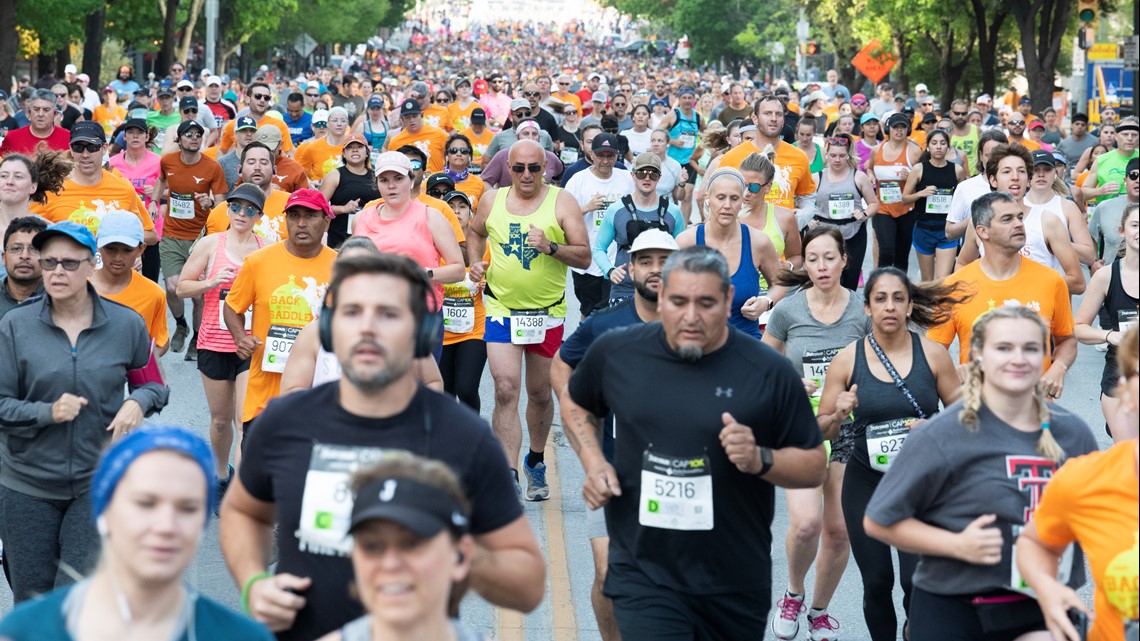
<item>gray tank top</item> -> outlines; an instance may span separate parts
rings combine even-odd
[[[833,183],[828,181],[828,172],[826,168],[820,175],[819,184],[816,193],[816,203],[817,211],[815,220],[821,224],[837,227],[843,235],[844,239],[848,240],[855,236],[865,221],[851,222],[843,224],[832,224],[826,221],[836,219],[850,219],[854,210],[863,209],[862,198],[855,180],[856,170],[849,170],[844,180]]]
[[[369,615],[364,615],[344,625],[341,629],[342,641],[373,641],[371,633],[371,621]],[[455,619],[451,619],[451,623],[456,635],[457,641],[484,641],[484,636],[478,631]]]
[[[866,426],[902,418],[918,418],[913,406],[893,382],[880,380],[868,369],[867,358],[879,360],[873,350],[869,352],[865,349],[866,339],[856,342],[855,359],[850,384],[858,386],[858,405],[854,413],[855,417],[852,431],[855,441],[852,457],[849,462],[871,469],[871,465],[866,445]],[[940,400],[934,375],[927,362],[919,335],[912,331],[912,364],[909,373],[902,378],[907,387],[928,418],[938,413]]]

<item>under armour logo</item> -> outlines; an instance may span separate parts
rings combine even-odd
[[[200,184],[201,181],[205,179],[204,178],[200,178],[196,176],[192,176],[197,184]]]
[[[718,398],[723,396],[724,397],[731,398],[733,394],[733,388],[726,388],[716,387],[716,395]]]
[[[385,502],[391,501],[394,497],[395,492],[398,484],[397,480],[391,479],[385,481],[384,485],[378,497],[380,501]]]

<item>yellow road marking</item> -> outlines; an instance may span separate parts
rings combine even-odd
[[[553,443],[548,449],[547,466],[547,484],[553,489],[552,496],[545,507],[548,539],[549,560],[548,567],[551,580],[551,606],[554,628],[554,639],[558,641],[573,639],[577,639],[577,626],[569,573],[569,568],[563,523],[564,516],[560,482],[557,445]]]

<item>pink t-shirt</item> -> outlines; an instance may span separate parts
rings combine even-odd
[[[379,211],[383,203],[363,209],[356,217],[353,235],[367,236],[374,242],[380,251],[409,257],[426,270],[440,267],[442,257],[436,246],[428,224],[427,205],[415,199],[398,218],[387,220],[381,218]],[[435,300],[429,300],[429,308],[433,311],[438,310],[442,304],[443,296],[443,285],[435,284],[436,293]]]
[[[148,150],[142,161],[133,167],[126,161],[125,152],[121,152],[109,158],[108,164],[124,178],[130,182],[146,207],[149,207],[151,200],[149,196],[160,172],[160,156]],[[163,216],[156,216],[154,220],[156,233],[161,239]]]

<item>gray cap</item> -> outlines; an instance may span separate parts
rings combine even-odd
[[[265,194],[262,189],[252,184],[244,183],[236,186],[231,190],[227,196],[227,200],[242,200],[248,202],[253,205],[259,210],[263,210],[265,202]]]

